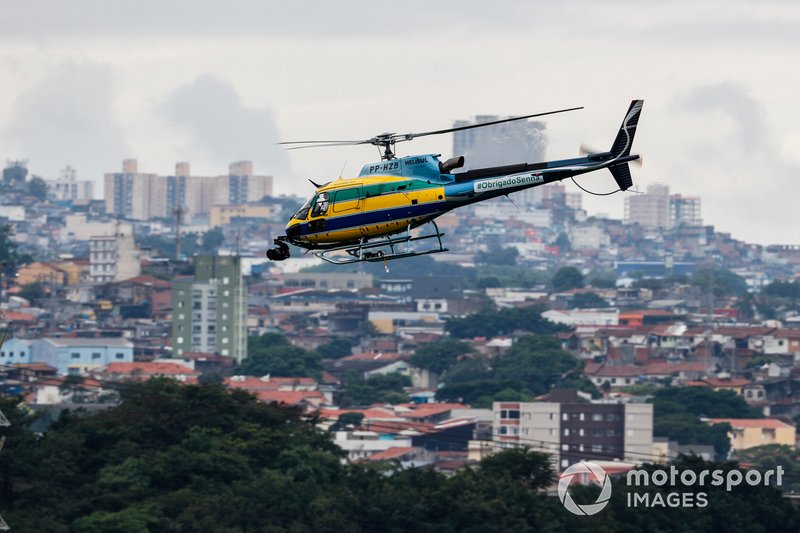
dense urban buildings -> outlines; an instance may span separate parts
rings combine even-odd
[[[213,206],[237,205],[261,200],[272,195],[272,176],[253,175],[252,162],[242,161],[230,164],[228,175],[209,177],[190,176],[190,163],[182,162],[176,164],[175,175],[165,176],[138,172],[138,162],[134,159],[123,160],[122,172],[105,174],[105,201],[107,213],[135,220],[172,217],[179,207],[183,210],[187,220],[200,216],[209,216]]]

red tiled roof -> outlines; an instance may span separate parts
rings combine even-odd
[[[179,364],[168,362],[123,362],[119,363],[115,362],[107,365],[104,370],[105,373],[114,374],[125,374],[158,375],[199,375],[200,372]]]
[[[393,447],[386,450],[373,454],[366,459],[370,461],[384,461],[388,460],[399,459],[408,454],[413,452],[417,449],[413,447]]]
[[[418,422],[414,422],[395,420],[368,420],[365,418],[361,425],[363,429],[374,431],[379,433],[396,434],[409,430],[421,433],[426,433],[431,432],[434,428],[433,424]]]
[[[0,314],[0,319],[16,322],[35,322],[37,319],[33,314],[17,312],[13,311],[5,311]]]
[[[320,409],[319,412],[321,417],[328,420],[337,420],[342,414],[349,413],[360,413],[364,415],[364,420],[372,420],[376,419],[391,420],[401,420],[402,416],[397,415],[392,411],[387,409],[371,407],[366,409]]]
[[[256,397],[261,401],[269,403],[274,403],[290,405],[296,405],[302,401],[322,403],[326,398],[320,391],[290,391],[268,390],[260,390],[256,392]]]
[[[761,419],[746,419],[724,418],[712,418],[707,421],[712,424],[721,423],[729,423],[732,428],[752,428],[775,429],[788,428],[795,427],[776,419],[769,418]]]
[[[750,380],[742,378],[730,378],[726,379],[712,378],[707,378],[702,380],[710,386],[713,387],[723,388],[724,387],[740,387],[751,383]]]
[[[470,406],[458,403],[427,403],[425,404],[420,404],[409,413],[405,413],[404,416],[411,419],[418,418],[424,418],[441,414],[446,413],[454,409],[464,409]]]
[[[624,365],[610,366],[600,363],[587,363],[584,372],[587,375],[598,377],[636,377],[644,374],[644,367],[635,365]]]
[[[707,361],[695,361],[693,362],[670,363],[664,362],[652,362],[646,365],[644,368],[643,374],[650,375],[664,375],[679,372],[707,372],[713,365]]]
[[[43,363],[18,363],[11,366],[22,370],[26,370],[44,372],[53,373],[58,372],[56,368]]]
[[[170,283],[166,281],[152,276],[146,275],[141,275],[136,277],[125,280],[120,283],[129,283],[146,285],[150,285],[154,287],[165,288],[171,287]]]

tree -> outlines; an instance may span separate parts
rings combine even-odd
[[[347,377],[345,390],[338,396],[338,403],[340,407],[367,406],[378,403],[401,403],[409,401],[409,396],[404,392],[403,388],[411,386],[411,381],[408,377],[395,372],[384,375],[378,375],[372,376],[365,380],[360,375],[352,375]]]
[[[704,487],[709,493],[707,509],[629,507],[626,492],[670,492],[670,485],[627,488],[622,478],[615,479],[609,508],[591,518],[568,514],[558,500],[541,490],[550,485],[553,475],[547,455],[523,449],[511,449],[489,456],[474,468],[464,468],[448,476],[429,468],[404,468],[397,465],[346,462],[327,432],[318,431],[315,418],[296,409],[263,404],[242,390],[228,391],[216,385],[183,385],[171,380],[159,379],[124,387],[121,405],[96,413],[63,412],[58,422],[39,437],[28,428],[32,419],[11,400],[0,398],[0,406],[13,425],[2,429],[7,438],[0,478],[0,505],[3,517],[15,531],[223,531],[572,531],[587,527],[604,531],[645,531],[657,524],[659,531],[705,531],[713,521],[724,524],[725,531],[797,531],[800,527],[800,513],[778,490],[767,486]],[[707,463],[688,457],[675,466],[680,470],[732,470],[734,463]],[[571,483],[576,502],[587,492],[595,502],[597,487]],[[642,465],[651,472],[662,465]]]
[[[206,385],[220,385],[224,383],[225,376],[221,372],[217,371],[207,371],[198,376],[198,383]]]
[[[714,297],[731,296],[741,296],[747,293],[747,285],[745,280],[740,276],[724,268],[716,268],[709,267],[700,269],[694,273],[692,280],[692,284],[699,288],[704,294],[713,293]]]
[[[17,295],[31,302],[45,298],[47,294],[44,288],[44,284],[40,282],[32,282],[34,283],[24,284]]]
[[[19,254],[17,244],[13,241],[12,226],[3,224],[0,228],[0,275],[9,277],[14,275],[17,269],[23,264],[31,262],[32,258],[26,254],[22,255]]]
[[[574,309],[583,309],[606,308],[610,307],[609,302],[592,291],[588,293],[580,293],[574,294],[569,303],[569,308]]]
[[[206,255],[215,255],[223,245],[225,238],[221,227],[216,227],[207,231],[202,235],[200,249],[200,253]]]
[[[773,444],[734,451],[732,456],[734,460],[751,465],[759,470],[763,471],[781,466],[784,470],[783,490],[795,492],[800,491],[800,458],[797,451],[790,446]]]
[[[363,413],[355,412],[347,412],[340,415],[334,424],[330,427],[329,432],[335,432],[350,428],[356,428],[360,426],[365,416]]]
[[[595,288],[601,288],[612,289],[616,288],[617,275],[614,270],[593,270],[588,274],[589,284],[590,285]]]
[[[413,365],[440,374],[449,369],[452,365],[456,363],[459,357],[464,355],[473,353],[474,350],[470,344],[466,342],[451,338],[446,338],[436,342],[427,344],[418,348],[410,360]]]
[[[504,450],[484,458],[480,463],[480,472],[492,477],[507,477],[514,481],[523,483],[528,487],[535,490],[541,490],[547,488],[554,479],[554,475],[549,454],[531,451],[527,448],[523,447]]]
[[[708,424],[689,414],[673,414],[654,417],[653,435],[657,437],[665,437],[683,444],[713,445],[717,459],[725,459],[731,449],[728,433],[732,430],[729,423],[713,424]]]
[[[338,337],[333,339],[328,343],[318,346],[315,351],[324,359],[337,359],[351,355],[352,349],[355,344],[354,339],[347,337]]]
[[[268,374],[283,377],[313,377],[318,378],[321,374],[322,368],[320,354],[289,344],[285,337],[278,334],[269,333],[256,337],[249,337],[248,342],[248,357],[236,368],[235,372],[242,375],[263,376]]]
[[[536,334],[547,334],[569,330],[568,327],[551,322],[541,316],[543,306],[534,305],[520,308],[506,308],[498,310],[487,309],[462,318],[456,317],[448,319],[445,325],[446,331],[454,337],[465,339],[477,337],[492,337],[512,334],[516,329]]]
[[[501,247],[499,244],[493,243],[487,251],[476,254],[475,261],[477,264],[490,265],[505,265],[516,266],[519,253],[515,247]]]
[[[558,269],[551,280],[551,285],[556,292],[562,292],[577,288],[582,288],[584,285],[584,281],[582,273],[576,267],[570,266],[565,266]]]
[[[528,397],[546,393],[555,385],[564,382],[564,386],[574,386],[582,383],[578,374],[582,367],[581,361],[560,348],[559,342],[553,337],[541,335],[530,335],[519,338],[507,352],[493,359],[477,358],[463,360],[453,365],[445,375],[445,384],[437,393],[437,400],[462,401],[478,407],[490,407],[493,400],[498,399],[512,391]],[[593,386],[591,392],[598,394]]]
[[[33,196],[39,200],[43,201],[47,199],[48,191],[47,182],[42,178],[38,176],[34,176],[26,183],[26,191],[29,196]]]
[[[722,390],[716,391],[708,387],[701,387],[666,387],[658,389],[651,401],[654,405],[654,416],[657,418],[661,416],[679,414],[690,414],[697,417],[720,418],[762,418],[763,416],[759,410],[748,405],[743,397],[730,390]]]

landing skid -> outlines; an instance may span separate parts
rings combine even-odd
[[[340,265],[364,262],[384,262],[395,259],[439,253],[449,251],[443,247],[441,236],[445,235],[439,229],[434,221],[430,221],[436,232],[432,234],[412,237],[410,233],[411,225],[407,228],[404,235],[399,237],[386,237],[372,242],[365,240],[361,244],[335,247],[319,252],[315,252],[316,256],[330,263]],[[411,242],[437,238],[438,247],[422,251],[411,250]],[[346,251],[351,257],[340,255],[329,255],[341,251]],[[398,250],[404,243],[405,250]]]

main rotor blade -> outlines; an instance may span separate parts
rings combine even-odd
[[[293,146],[284,149],[286,150],[292,150],[308,148],[325,147],[333,147],[352,146],[364,144],[371,144],[369,140],[365,141],[351,142],[328,142],[324,144],[306,144],[302,146]],[[289,144],[287,143],[280,143],[283,144]]]
[[[328,144],[328,143],[349,144],[361,144],[367,142],[364,140],[315,140],[311,141],[297,141],[281,142],[275,143],[279,145],[296,144],[319,144],[323,143]]]
[[[516,117],[488,122],[459,127],[420,133],[411,133],[400,136],[404,140],[410,140],[419,137],[447,133],[488,126],[498,124],[520,120],[567,112],[577,110],[583,109],[583,105],[582,107],[577,107],[559,110]]]

